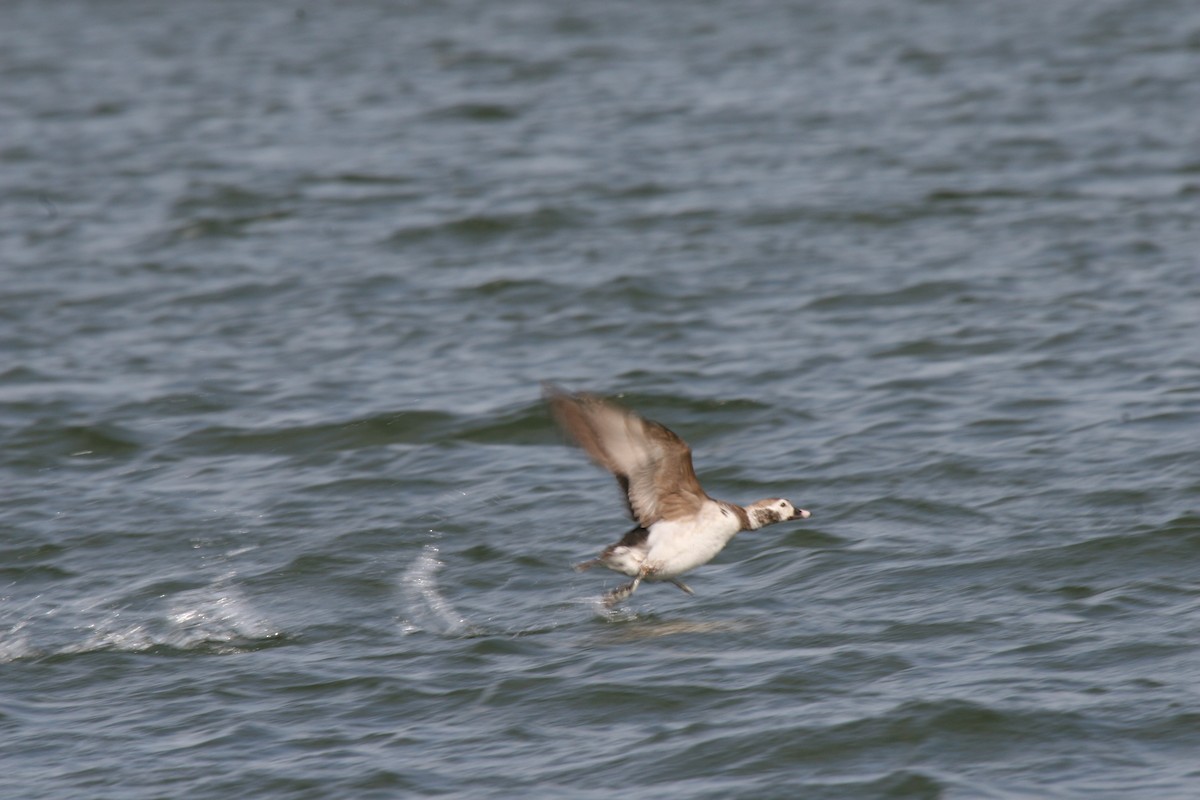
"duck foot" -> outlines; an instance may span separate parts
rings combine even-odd
[[[603,600],[604,607],[610,608],[629,597],[638,588],[643,578],[639,576],[632,581],[604,595]]]

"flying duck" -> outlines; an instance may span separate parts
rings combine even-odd
[[[702,488],[693,469],[690,446],[668,428],[589,392],[572,394],[548,383],[544,388],[544,397],[557,423],[598,464],[612,473],[625,493],[629,512],[637,525],[593,559],[575,565],[579,572],[599,565],[634,579],[604,596],[604,604],[610,607],[629,597],[643,581],[668,581],[690,595],[694,591],[677,577],[712,560],[738,532],[756,530],[773,523],[810,518],[810,511],[795,508],[787,499],[769,498],[743,506],[713,499]]]

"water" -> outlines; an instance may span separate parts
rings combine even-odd
[[[0,7],[0,796],[28,798],[624,797],[629,798],[1193,798],[1200,783],[1200,578],[1200,361],[1197,220],[1200,204],[1200,9],[1188,2],[602,3],[29,3]],[[621,578],[569,570],[626,530],[614,483],[561,442],[538,398],[545,379],[615,395],[689,439],[706,489],[734,502],[780,494],[814,511],[813,520],[745,535],[688,580],[697,596],[653,584],[608,615],[594,601]]]

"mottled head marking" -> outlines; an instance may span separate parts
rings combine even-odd
[[[753,510],[753,516],[757,527],[762,527],[779,522],[782,518],[779,512],[773,508],[757,508]]]

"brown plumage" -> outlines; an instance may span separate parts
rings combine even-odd
[[[700,485],[693,467],[690,448],[681,438],[661,424],[647,420],[593,394],[583,393],[570,395],[552,386],[546,386],[546,399],[558,423],[589,455],[596,463],[613,473],[625,493],[631,517],[647,530],[658,520],[683,518],[696,514],[705,500],[710,499]]]

